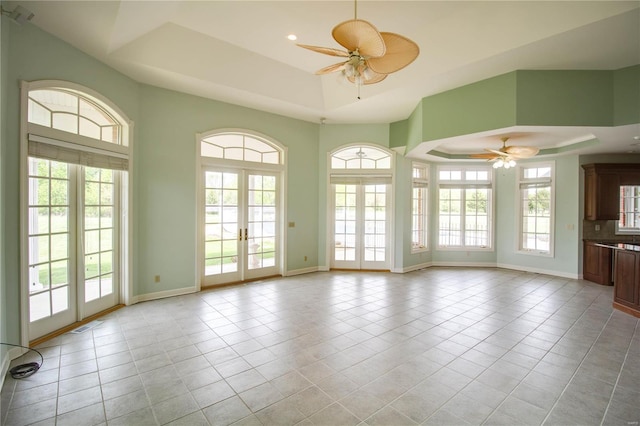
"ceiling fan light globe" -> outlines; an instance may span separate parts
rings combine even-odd
[[[494,168],[498,168],[503,167],[505,163],[504,162],[502,159],[498,159],[494,164]]]
[[[514,167],[516,166],[516,162],[514,160],[510,160],[508,163],[510,167]]]
[[[345,75],[348,77],[353,77],[354,75],[354,68],[351,64],[347,64],[344,71],[345,71]]]
[[[362,75],[366,81],[371,80],[371,79],[373,76],[372,70],[368,67],[367,67],[363,70]]]

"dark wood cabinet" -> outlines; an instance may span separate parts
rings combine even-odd
[[[598,164],[583,165],[585,172],[585,219],[590,220],[618,220],[619,216],[619,204],[620,180],[619,175],[615,169],[608,168]]]
[[[640,252],[634,251],[616,250],[615,267],[614,307],[640,318]]]
[[[640,164],[599,164],[587,164],[582,166],[585,172],[585,176],[584,185],[585,189],[584,206],[584,218],[587,220],[618,220],[620,207],[620,185],[640,185]]]
[[[612,249],[599,246],[595,242],[585,241],[583,255],[583,275],[584,279],[593,282],[604,285],[612,285]]]

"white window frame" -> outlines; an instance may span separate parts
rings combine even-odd
[[[205,276],[204,258],[205,256],[203,231],[205,227],[204,207],[205,203],[204,196],[205,183],[203,179],[203,172],[206,168],[227,169],[237,171],[248,170],[278,173],[279,198],[278,205],[280,219],[278,224],[280,237],[277,243],[281,249],[281,259],[277,264],[280,274],[286,276],[288,272],[287,257],[287,228],[288,218],[286,206],[287,194],[287,170],[288,148],[273,138],[252,130],[241,128],[222,128],[195,134],[196,152],[196,168],[200,177],[196,181],[197,200],[198,200],[196,227],[195,232],[197,245],[196,249],[195,270],[196,281],[194,286],[198,292],[203,288],[202,284]],[[203,146],[208,139],[220,135],[238,135],[260,141],[273,147],[278,151],[278,163],[239,160],[226,158],[222,156],[207,156],[203,154]]]
[[[495,234],[494,218],[495,170],[490,166],[478,166],[464,165],[460,166],[450,165],[437,167],[437,185],[438,189],[437,200],[438,221],[437,228],[437,250],[493,251]],[[462,210],[465,206],[465,197],[466,189],[485,188],[489,190],[487,202],[487,224],[488,228],[487,242],[487,246],[474,246],[465,244],[465,215],[463,210],[461,211],[460,216],[461,223],[460,228],[460,245],[440,245],[440,189],[447,188],[459,188],[463,190]],[[487,180],[467,180],[466,176],[468,172],[487,172]],[[460,172],[460,179],[441,179],[441,172]]]
[[[389,185],[388,199],[387,234],[388,257],[387,266],[393,271],[395,267],[395,220],[394,212],[395,208],[395,184],[396,164],[395,152],[386,147],[370,143],[362,142],[343,145],[327,153],[326,162],[327,169],[326,182],[326,211],[327,229],[325,241],[325,254],[326,264],[321,270],[330,270],[332,262],[332,247],[335,223],[333,211],[334,207],[332,183],[341,182],[355,182],[360,184],[364,182],[384,182]],[[377,153],[381,156],[375,159],[373,164],[367,161],[355,161],[351,158],[353,166],[334,167],[332,160],[335,154],[339,156],[354,151],[356,154],[366,149]]]
[[[516,171],[517,175],[516,194],[516,199],[518,216],[517,225],[517,245],[516,249],[518,253],[528,255],[554,258],[555,234],[555,161],[544,162],[528,163],[517,166]],[[524,212],[522,198],[523,200],[522,192],[526,185],[532,186],[548,184],[550,188],[550,204],[549,208],[550,212],[549,251],[536,250],[523,248],[524,220]],[[551,170],[549,177],[531,178],[524,178],[524,173],[525,169],[544,168],[548,166]]]
[[[125,160],[127,174],[127,178],[120,181],[122,198],[127,204],[120,226],[120,237],[123,242],[119,251],[120,275],[119,302],[128,305],[134,302],[131,283],[133,278],[133,254],[131,248],[133,241],[133,233],[132,226],[134,213],[133,192],[134,169],[133,144],[134,124],[120,108],[105,96],[87,87],[72,82],[57,80],[26,81],[20,81],[21,99],[20,142],[20,188],[21,200],[20,204],[21,272],[21,344],[29,344],[29,291],[24,289],[28,286],[28,220],[26,220],[28,208],[28,170],[29,142],[33,141],[62,150],[76,150],[80,156],[84,153],[92,153],[99,159],[109,158],[118,162]],[[104,110],[122,126],[122,130],[119,134],[119,143],[108,142],[46,126],[28,122],[28,110],[29,92],[41,89],[61,90],[80,96],[97,105]]]
[[[429,250],[428,214],[429,180],[429,164],[418,162],[412,162],[410,213],[411,233],[411,253],[417,253],[424,252]],[[418,241],[422,240],[424,244],[416,245],[415,237],[416,233],[423,234],[418,237]],[[423,194],[416,200],[415,194],[416,190],[420,191]],[[419,220],[420,229],[415,229],[415,220]],[[416,203],[419,204],[419,213],[415,212]],[[416,178],[416,170],[421,170],[420,176]]]
[[[621,226],[622,221],[625,214],[625,207],[627,207],[625,203],[625,199],[630,199],[633,197],[625,197],[623,193],[624,190],[623,187],[633,187],[637,188],[640,187],[639,185],[621,185],[620,190],[620,218],[615,224],[615,233],[619,235],[640,235],[640,220],[635,227],[627,227]],[[640,196],[634,198],[636,204],[640,204]],[[639,207],[635,207],[635,211],[637,211]]]

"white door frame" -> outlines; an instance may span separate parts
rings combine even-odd
[[[389,270],[393,271],[395,264],[395,183],[395,152],[383,146],[370,143],[351,143],[336,148],[327,153],[326,194],[326,223],[325,250],[325,266],[322,270],[330,270],[333,264],[333,248],[335,220],[334,215],[334,191],[331,179],[341,178],[350,179],[356,181],[363,181],[381,179],[389,180],[387,188],[388,203],[387,208],[387,242],[388,257],[387,264]],[[382,169],[371,168],[353,169],[332,169],[332,156],[339,151],[352,147],[369,147],[387,153],[390,158],[390,167]]]
[[[120,283],[118,303],[130,304],[133,299],[133,290],[131,284],[133,277],[133,254],[130,246],[133,240],[132,226],[134,214],[133,191],[134,156],[133,141],[134,124],[120,108],[108,98],[90,88],[72,82],[57,80],[40,80],[31,82],[22,80],[20,84],[21,99],[20,112],[20,248],[21,259],[20,274],[21,291],[20,304],[21,309],[20,320],[20,333],[21,345],[29,346],[29,328],[30,324],[29,311],[28,231],[28,145],[31,132],[45,139],[66,140],[78,144],[89,150],[100,150],[104,144],[85,137],[28,123],[28,95],[31,90],[44,89],[61,89],[70,91],[92,100],[108,111],[122,127],[122,144],[107,147],[121,154],[125,153],[128,160],[128,168],[120,183],[120,193],[122,208],[119,214],[121,218],[119,236],[121,243],[119,255],[120,269]]]
[[[287,154],[287,148],[274,139],[262,134],[244,129],[230,128],[224,128],[202,133],[195,134],[196,152],[196,168],[198,175],[196,181],[197,201],[195,239],[196,243],[195,276],[196,281],[194,285],[197,292],[202,289],[205,276],[204,254],[204,236],[205,222],[204,207],[205,203],[204,196],[204,171],[213,169],[263,172],[276,173],[278,177],[278,185],[279,191],[277,205],[277,210],[279,217],[277,225],[278,244],[280,255],[276,263],[277,273],[285,277],[287,273],[287,229],[285,225],[287,221],[286,201],[287,197],[287,172],[286,168]],[[243,134],[267,141],[278,148],[282,156],[281,164],[272,164],[207,157],[201,156],[201,142],[205,138],[215,134],[234,133]]]

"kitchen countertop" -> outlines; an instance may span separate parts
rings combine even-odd
[[[615,243],[602,242],[594,244],[597,246],[618,250],[622,250],[640,252],[640,245],[636,244],[620,243]]]

